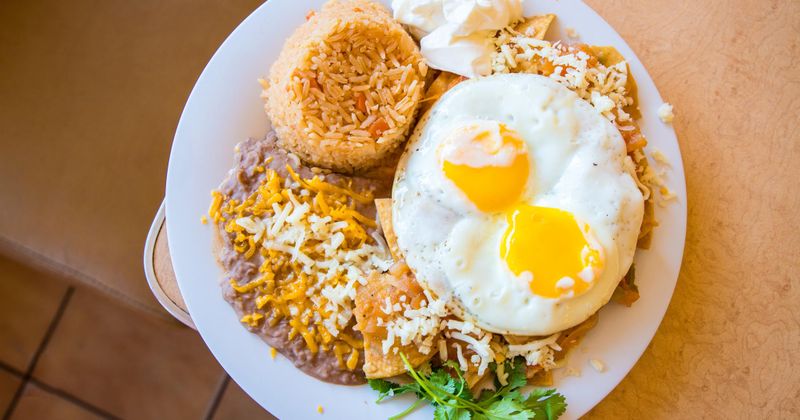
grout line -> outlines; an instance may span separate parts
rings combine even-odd
[[[228,385],[230,381],[230,377],[226,374],[223,374],[223,377],[214,396],[211,400],[207,409],[206,414],[204,417],[205,420],[211,420],[214,416]]]
[[[22,372],[15,368],[10,365],[9,365],[4,362],[0,361],[0,370],[3,370],[15,376],[22,377],[24,376],[24,372]]]
[[[67,392],[44,383],[34,378],[30,378],[30,382],[40,388],[47,392],[55,395],[99,416],[108,419],[119,419],[119,418],[98,407],[79,398]]]
[[[18,388],[9,404],[3,417],[4,420],[9,419],[20,399],[24,388],[31,378],[34,369],[40,357],[43,353],[53,334],[60,321],[76,288],[70,286],[63,297],[55,314],[48,328],[42,341],[36,350]]]

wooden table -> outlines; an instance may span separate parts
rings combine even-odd
[[[650,72],[665,99],[675,105],[677,131],[685,165],[688,194],[688,230],[682,271],[672,301],[660,328],[644,355],[626,378],[586,418],[800,418],[800,280],[800,117],[800,1],[658,1],[586,0],[626,39]],[[157,257],[157,272],[164,283],[174,282],[168,258]]]

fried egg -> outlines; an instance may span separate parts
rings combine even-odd
[[[616,128],[586,101],[553,80],[538,75],[510,74],[467,80],[447,92],[418,124],[397,170],[393,191],[393,224],[400,249],[421,283],[442,298],[448,300],[456,314],[487,330],[501,334],[548,335],[579,324],[608,302],[615,288],[632,264],[645,203],[633,177],[634,164],[626,154],[624,141]]]

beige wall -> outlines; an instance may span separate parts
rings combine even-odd
[[[35,251],[37,262],[69,271],[70,276],[98,282],[142,307],[159,308],[146,286],[142,268],[142,250],[148,227],[163,197],[167,161],[173,134],[186,97],[206,62],[231,30],[262,2],[258,0],[73,0],[12,0],[0,2],[0,252],[29,256]]]

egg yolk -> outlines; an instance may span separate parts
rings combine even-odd
[[[602,270],[604,264],[601,246],[597,245],[590,233],[588,224],[581,226],[572,213],[560,209],[525,205],[519,205],[507,213],[508,226],[502,238],[500,253],[510,269],[515,275],[528,281],[531,291],[536,295],[547,298],[558,298],[562,296],[576,296],[587,290]]]
[[[482,121],[462,126],[452,131],[444,142],[440,153],[442,164],[442,170],[447,178],[455,184],[478,209],[484,212],[494,212],[501,211],[516,203],[523,192],[528,180],[530,163],[525,142],[515,131],[496,121]]]

